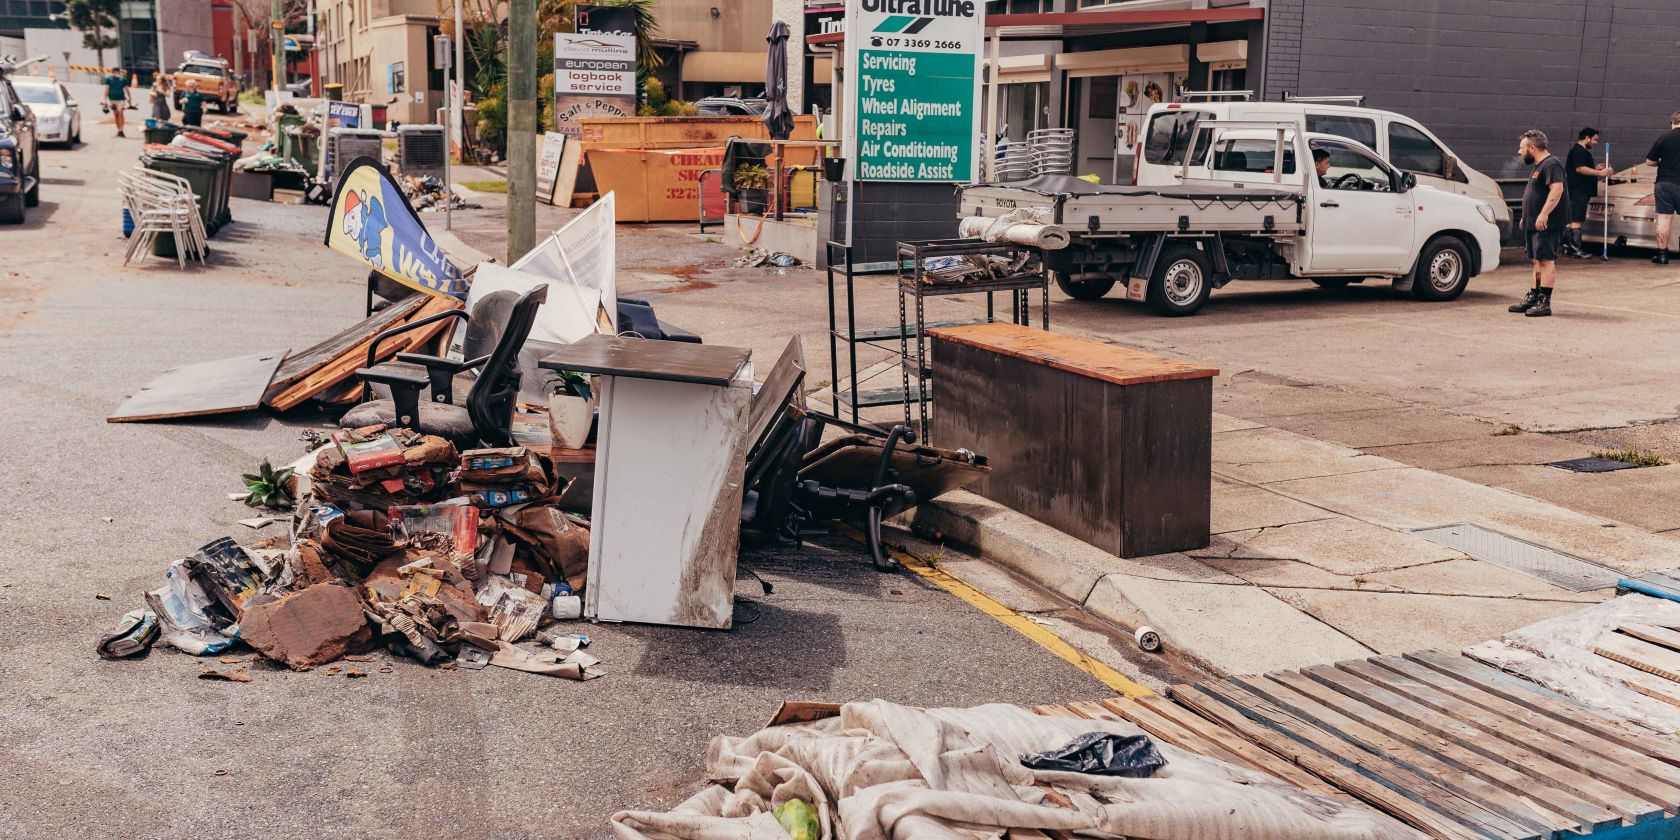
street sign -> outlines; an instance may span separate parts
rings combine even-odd
[[[578,6],[576,12],[580,30],[575,33],[556,33],[554,37],[554,130],[575,137],[581,132],[576,120],[587,117],[619,117],[636,115],[636,89],[637,49],[633,15],[627,10],[611,7]]]
[[[852,178],[866,181],[951,182],[977,180],[978,170],[980,58],[984,36],[983,7],[975,0],[862,0],[846,4],[846,64],[851,90],[851,107],[847,109],[846,157],[852,161]]]

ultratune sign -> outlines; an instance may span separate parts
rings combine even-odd
[[[845,26],[852,102],[847,112],[846,154],[853,162],[852,176],[857,180],[941,182],[976,181],[978,171],[980,53],[983,40],[983,8],[974,0],[861,0],[848,4]]]
[[[636,77],[637,59],[636,40],[633,30],[619,28],[620,16],[615,14],[618,10],[580,6],[577,10],[580,31],[575,33],[556,33],[554,42],[555,130],[575,138],[581,132],[576,120],[589,117],[619,117],[635,115],[637,91]]]

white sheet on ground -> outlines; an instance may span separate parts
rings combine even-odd
[[[1033,828],[1179,840],[1412,840],[1424,836],[1387,817],[1364,807],[1315,795],[1264,774],[1199,756],[1156,741],[1168,764],[1147,780],[1028,770],[1018,762],[1019,755],[1051,749],[1089,731],[1141,734],[1132,724],[1040,716],[1012,705],[920,710],[878,700],[845,704],[839,717],[807,724],[772,727],[746,738],[716,737],[710,746],[706,770],[715,783],[669,812],[625,811],[612,816],[615,840],[782,840],[786,838],[768,812],[792,798],[804,799],[819,811],[825,840],[974,840],[1000,837],[1004,828]],[[1048,785],[1071,799],[1073,809],[1050,804],[1041,785]]]
[[[1508,632],[1498,639],[1468,647],[1463,652],[1471,658],[1531,680],[1568,697],[1633,721],[1664,735],[1680,732],[1680,708],[1628,689],[1617,677],[1631,668],[1593,653],[1598,639],[1622,624],[1639,623],[1664,627],[1680,627],[1680,603],[1638,594],[1628,594]]]

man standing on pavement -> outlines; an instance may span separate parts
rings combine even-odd
[[[1521,135],[1518,153],[1533,168],[1523,198],[1522,213],[1527,253],[1532,262],[1535,285],[1524,300],[1509,307],[1508,311],[1532,317],[1546,317],[1552,314],[1550,305],[1556,277],[1556,260],[1568,217],[1566,201],[1566,174],[1563,162],[1549,152],[1547,136],[1536,128]]]
[[[1671,114],[1671,129],[1657,140],[1647,155],[1647,164],[1656,168],[1655,199],[1660,251],[1651,261],[1658,264],[1668,264],[1673,222],[1676,214],[1680,214],[1680,110]]]
[[[1609,177],[1613,173],[1608,165],[1595,165],[1592,150],[1598,143],[1599,131],[1591,126],[1580,129],[1577,143],[1570,148],[1566,164],[1567,174],[1566,190],[1569,202],[1569,222],[1567,228],[1567,238],[1563,245],[1563,252],[1573,257],[1584,258],[1589,256],[1584,250],[1582,238],[1585,219],[1591,199],[1596,195],[1599,178]]]
[[[119,69],[103,78],[103,83],[106,88],[106,105],[113,115],[116,127],[116,136],[125,137],[125,110],[128,104],[128,92],[127,81]]]

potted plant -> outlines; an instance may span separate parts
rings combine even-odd
[[[766,210],[768,201],[768,191],[771,185],[770,174],[765,166],[758,164],[741,164],[734,170],[733,185],[736,191],[739,208],[742,212],[763,214]]]
[[[571,371],[560,371],[561,382],[557,384],[549,400],[549,416],[552,437],[555,447],[567,449],[580,449],[584,447],[594,418],[597,401],[589,376]]]

